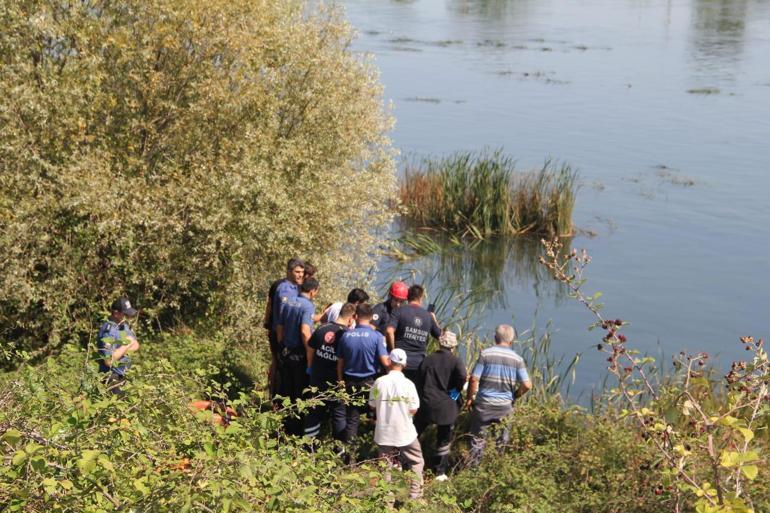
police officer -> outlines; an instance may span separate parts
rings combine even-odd
[[[309,372],[313,359],[315,350],[309,346],[314,326],[313,318],[315,311],[313,300],[318,293],[319,283],[315,278],[308,278],[303,280],[298,297],[283,302],[283,306],[279,311],[280,318],[276,328],[276,334],[281,351],[278,357],[278,364],[279,382],[277,391],[281,396],[290,398],[293,404],[302,397],[303,391],[308,385]],[[287,433],[300,436],[303,434],[303,421],[294,417],[288,417],[285,423]]]
[[[269,289],[263,326],[268,332],[268,337],[272,360],[269,372],[269,389],[273,394],[278,386],[277,381],[278,354],[281,350],[278,344],[276,330],[280,317],[280,310],[288,301],[296,298],[299,294],[299,287],[303,281],[305,273],[305,263],[298,258],[292,258],[287,261],[286,276],[273,282]]]
[[[126,382],[126,375],[131,363],[129,353],[136,352],[140,347],[135,335],[127,323],[127,319],[135,317],[137,312],[126,297],[120,297],[112,303],[110,317],[102,323],[97,336],[97,349],[99,353],[99,371],[104,373],[104,381],[112,393],[123,394],[121,387]]]
[[[337,358],[336,351],[339,340],[345,331],[354,324],[355,304],[347,303],[340,308],[339,313],[334,320],[318,327],[310,338],[309,345],[315,352],[312,362],[310,374],[310,386],[317,388],[318,392],[322,394],[334,388],[337,382]],[[331,416],[332,422],[332,435],[335,440],[343,441],[345,436],[346,420],[346,408],[344,402],[334,399],[325,399],[322,403],[311,410],[307,417],[305,427],[305,436],[312,438],[319,436],[324,422]]]
[[[381,334],[386,335],[386,329],[390,321],[390,318],[394,311],[400,307],[407,300],[408,288],[404,282],[398,281],[392,283],[389,292],[389,296],[388,300],[378,304],[373,307],[373,315],[371,323]]]
[[[346,409],[346,419],[345,442],[350,443],[357,437],[360,419],[360,415],[369,409],[366,405],[357,404],[356,399],[366,398],[381,366],[386,369],[390,363],[383,335],[375,330],[370,324],[372,317],[372,307],[366,303],[356,306],[355,320],[356,324],[354,329],[345,331],[340,338],[336,349],[338,382],[344,383],[346,391],[351,399]]]
[[[387,341],[389,349],[400,348],[407,353],[407,365],[403,372],[406,377],[416,384],[419,378],[419,368],[426,355],[428,340],[431,335],[437,339],[442,333],[434,314],[421,307],[425,289],[419,285],[412,285],[407,292],[407,304],[399,308],[392,314],[386,330]]]

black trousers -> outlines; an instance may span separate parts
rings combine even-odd
[[[403,372],[404,376],[415,384],[416,387],[418,387],[419,373],[419,368],[415,369],[404,369]]]
[[[285,351],[278,359],[278,366],[277,370],[279,379],[277,385],[277,395],[291,399],[291,404],[296,404],[297,400],[302,398],[304,390],[308,387],[309,377],[307,374],[307,363],[306,356],[303,348],[301,353]],[[284,428],[287,434],[302,436],[304,432],[304,421],[303,416],[295,412],[290,412],[284,420]],[[279,405],[281,401],[277,401]]]
[[[446,474],[449,464],[449,458],[451,447],[451,440],[453,428],[453,423],[446,425],[437,425],[436,440],[436,451],[430,465],[436,475]],[[415,419],[415,426],[419,435],[432,423],[419,419]]]
[[[323,424],[331,418],[332,428],[332,435],[334,439],[342,441],[345,439],[346,421],[346,406],[342,401],[332,400],[326,400],[322,404],[311,409],[306,418],[304,432],[305,436],[312,438],[319,436]],[[330,386],[326,383],[318,386],[318,391],[323,392],[329,390]]]
[[[364,400],[363,404],[359,405],[349,403],[346,408],[346,425],[344,442],[349,443],[353,441],[357,436],[360,422],[360,415],[367,412],[369,408],[367,402],[370,389],[374,382],[375,377],[359,378],[345,376],[345,383],[346,391],[351,397],[351,399]]]

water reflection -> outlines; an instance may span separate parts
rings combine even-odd
[[[750,0],[692,0],[692,54],[695,71],[711,75],[715,72],[727,72],[728,78],[732,78],[736,67],[741,63],[741,55],[744,50],[746,22],[750,6]]]
[[[491,21],[498,22],[510,16],[516,16],[523,11],[528,10],[529,6],[529,1],[523,0],[450,0],[447,3],[448,10],[451,12],[464,15],[469,15]]]
[[[391,280],[400,279],[423,284],[445,320],[461,324],[467,329],[474,328],[467,323],[472,311],[481,312],[486,308],[509,309],[509,300],[518,290],[539,297],[552,297],[558,305],[566,298],[567,291],[563,284],[552,279],[545,268],[538,261],[543,252],[538,238],[518,237],[459,244],[448,240],[438,241],[440,250],[404,263],[388,260],[381,266],[386,270],[380,288],[385,288]],[[570,251],[571,239],[564,239],[564,252]]]

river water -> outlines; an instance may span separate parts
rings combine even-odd
[[[607,315],[631,320],[627,333],[632,346],[666,357],[681,350],[711,352],[723,368],[743,354],[739,335],[768,335],[768,250],[770,246],[770,211],[767,207],[770,178],[770,2],[761,0],[346,0],[346,14],[360,33],[354,49],[374,55],[397,122],[392,138],[405,157],[439,156],[460,150],[501,148],[518,159],[522,170],[539,165],[549,156],[579,168],[581,182],[574,217],[580,231],[571,246],[587,249],[592,256],[586,292],[602,291]],[[604,357],[594,349],[599,335],[586,329],[592,318],[537,267],[537,247],[525,242],[499,241],[410,262],[422,280],[429,278],[434,297],[445,287],[486,289],[491,300],[472,314],[482,333],[489,334],[496,323],[514,320],[520,330],[553,322],[553,352],[569,356],[583,352],[574,390],[584,392],[599,385],[606,371]]]

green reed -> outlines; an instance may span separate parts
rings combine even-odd
[[[416,225],[442,229],[463,237],[482,239],[494,235],[511,235],[532,234],[552,236],[566,236],[573,233],[572,215],[577,187],[577,173],[568,165],[547,160],[539,170],[524,172],[516,171],[514,159],[498,150],[494,151],[456,153],[440,159],[426,159],[416,166],[410,166],[405,170],[400,187],[400,200],[406,208],[406,218]]]

